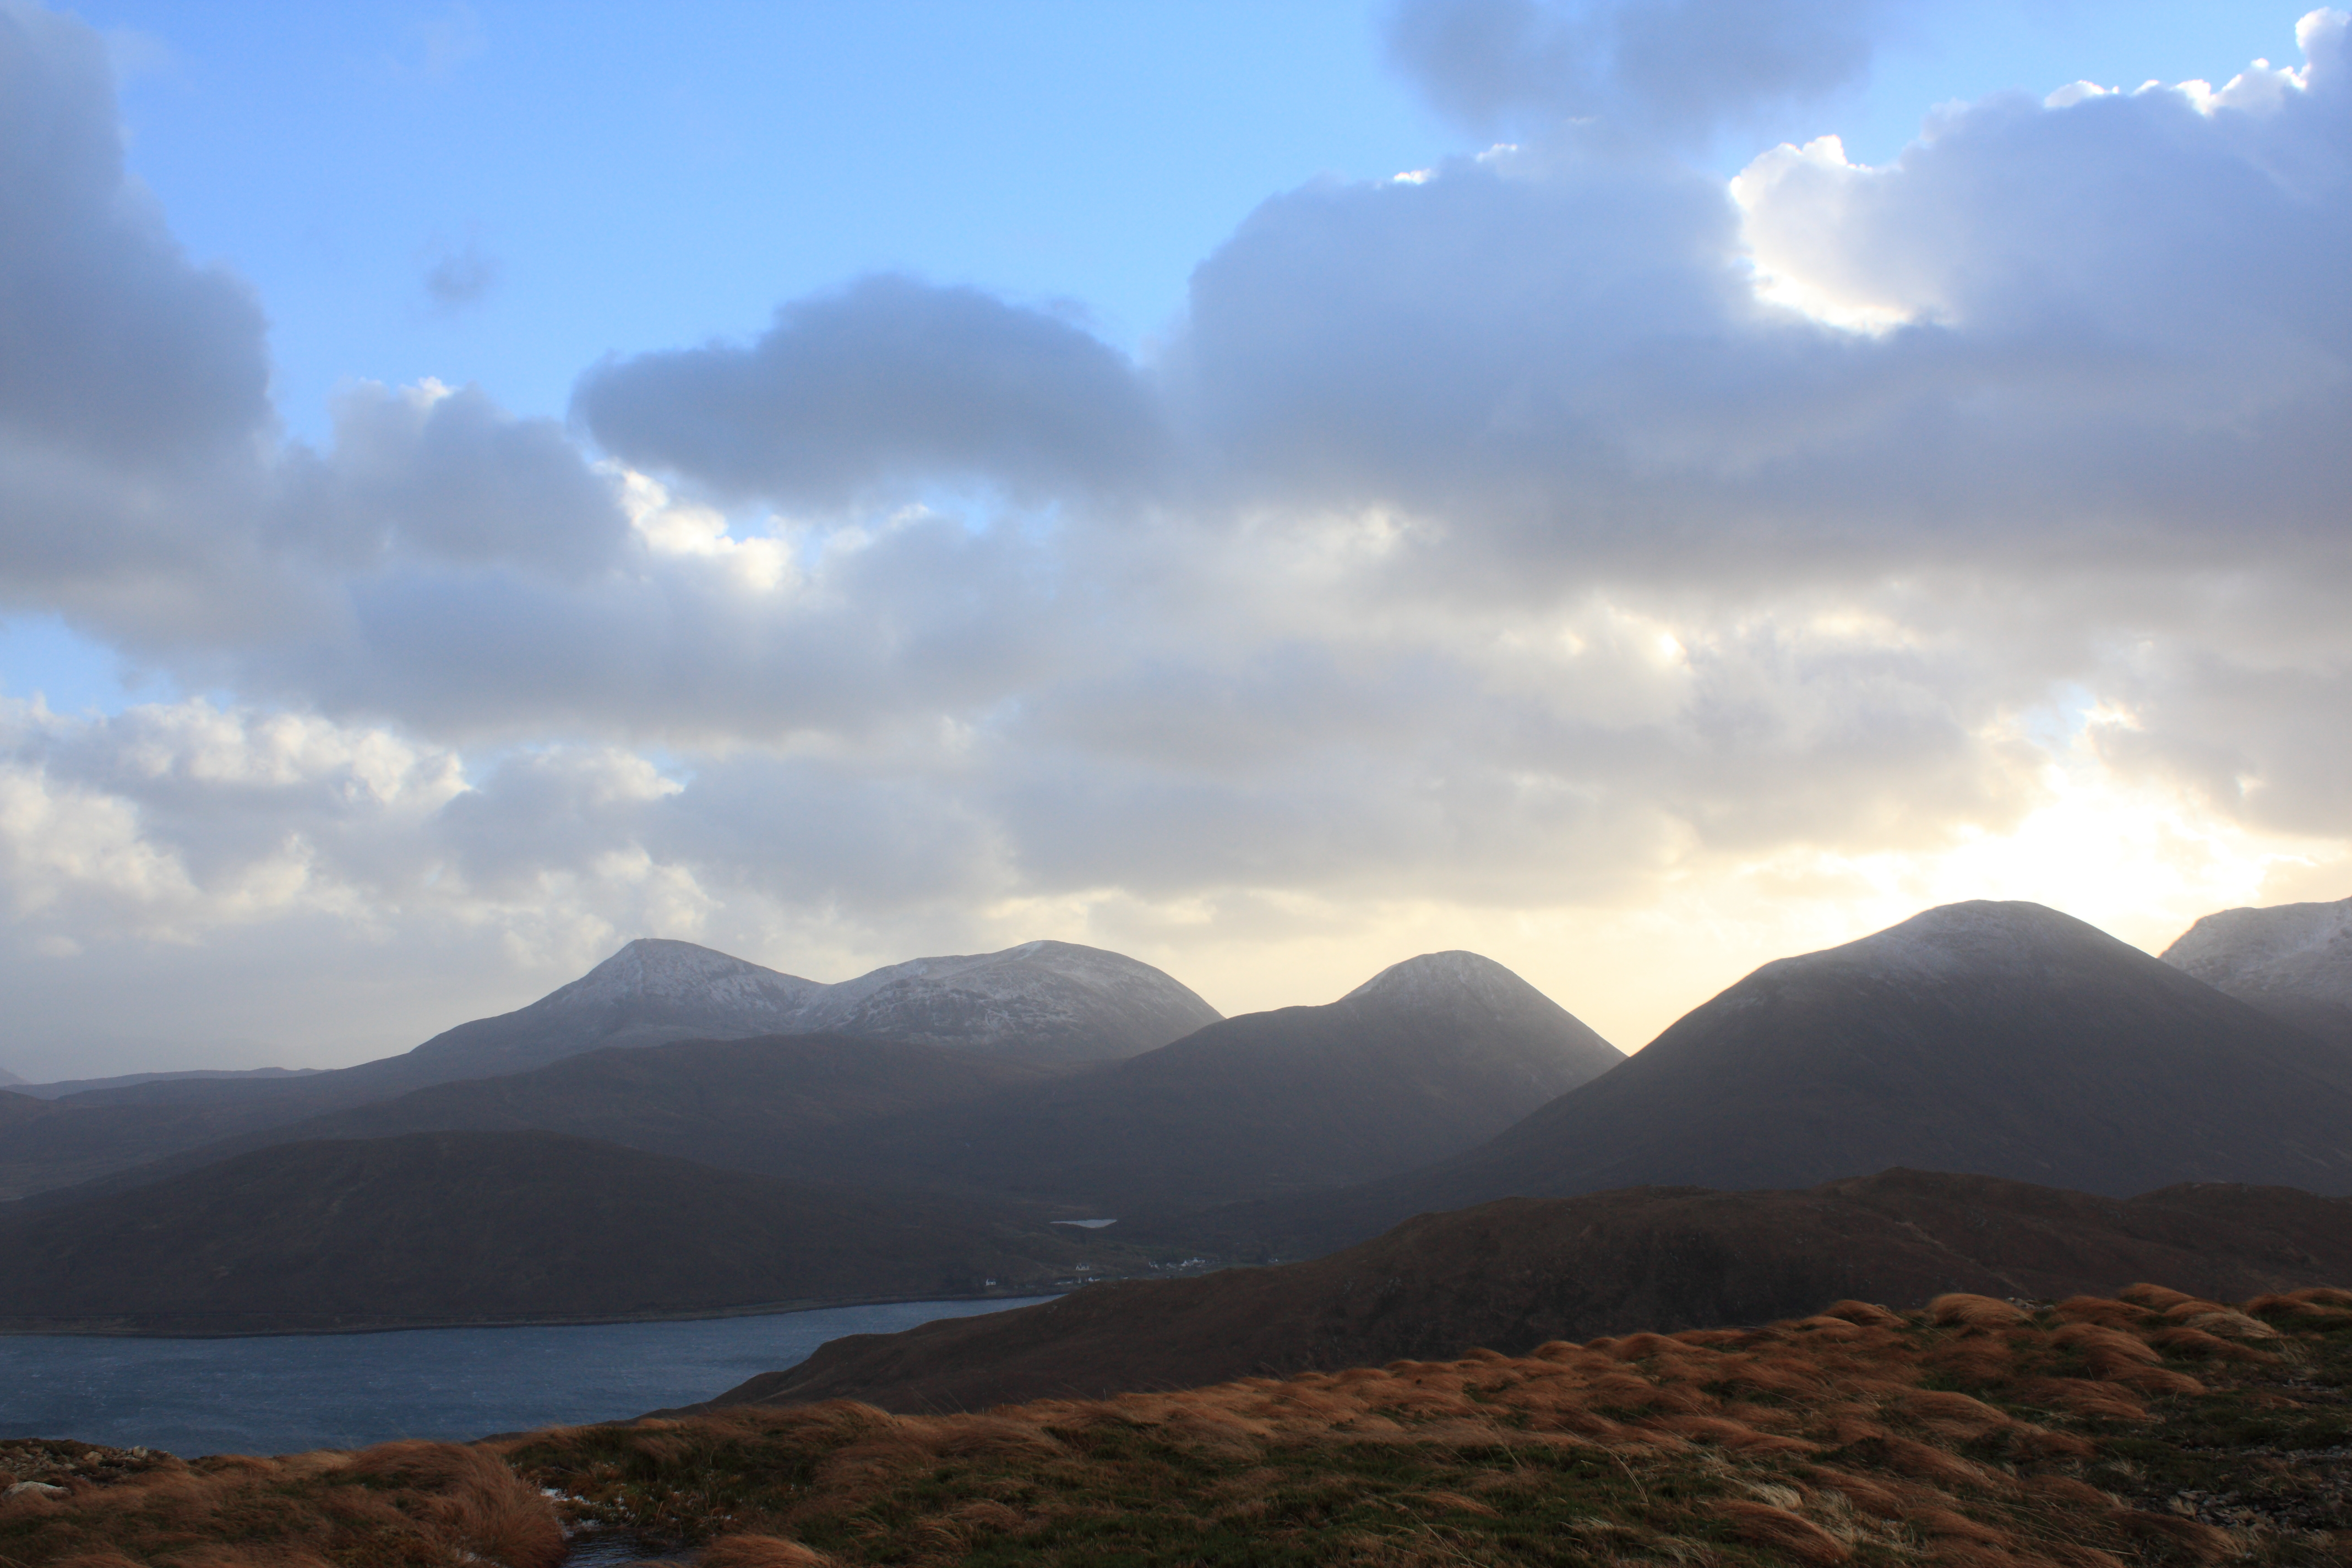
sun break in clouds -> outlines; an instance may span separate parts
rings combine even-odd
[[[1962,896],[2038,897],[2150,945],[2224,903],[2345,894],[2352,746],[2346,629],[2352,94],[2344,16],[2315,11],[2294,28],[2298,63],[2122,91],[2089,84],[1942,108],[1892,164],[1857,166],[1833,138],[1764,150],[1731,182],[1690,162],[1691,145],[1866,70],[1882,10],[1725,4],[1675,5],[1409,5],[1390,17],[1391,55],[1447,112],[1507,126],[1515,142],[1388,179],[1313,181],[1270,196],[1196,266],[1182,320],[1140,357],[1105,343],[1074,313],[893,272],[842,279],[744,339],[635,346],[582,368],[565,418],[512,412],[490,387],[350,384],[319,442],[289,438],[269,397],[266,302],[229,268],[193,263],[126,165],[104,47],[71,17],[16,4],[0,17],[0,594],[14,615],[50,615],[194,696],[79,717],[16,696],[0,713],[0,978],[15,1000],[0,1060],[30,1077],[182,1064],[225,1040],[309,1063],[401,1047],[466,1016],[522,1003],[637,933],[683,936],[826,980],[894,958],[1059,935],[1159,962],[1230,1010],[1327,998],[1412,951],[1479,948],[1630,1047],[1754,963]]]

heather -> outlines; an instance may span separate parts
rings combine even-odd
[[[981,1412],[895,1415],[849,1401],[546,1431],[467,1447],[417,1444],[275,1459],[140,1460],[79,1469],[68,1444],[5,1462],[49,1468],[63,1496],[21,1495],[0,1506],[0,1557],[15,1568],[499,1562],[510,1568],[547,1568],[560,1524],[573,1541],[626,1539],[646,1552],[691,1551],[707,1568],[778,1568],[795,1563],[1547,1563],[2059,1565],[2341,1563],[2352,1551],[2352,1290],[2306,1289],[2228,1305],[2145,1286],[2047,1304],[1949,1294],[1908,1315],[1854,1301],[1775,1325],[1550,1342],[1522,1357],[1488,1353],[1088,1400],[1042,1400]]]

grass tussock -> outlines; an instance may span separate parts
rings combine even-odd
[[[1768,1328],[1548,1343],[1526,1357],[1473,1356],[958,1415],[901,1415],[846,1401],[800,1408],[744,1407],[691,1420],[555,1429],[467,1449],[425,1444],[275,1460],[166,1462],[0,1510],[0,1568],[231,1568],[232,1564],[497,1563],[551,1568],[557,1518],[574,1533],[617,1530],[698,1551],[699,1568],[825,1568],[863,1564],[1619,1564],[2084,1568],[2237,1563],[2293,1568],[2352,1561],[2352,1292],[2301,1291],[2231,1307],[2147,1287],[2046,1308],[1949,1296],[1908,1317],[1856,1302]]]
[[[484,1561],[515,1568],[553,1568],[566,1551],[562,1531],[545,1498],[488,1449],[439,1443],[396,1443],[354,1453],[322,1452],[278,1458],[219,1457],[189,1462],[166,1455],[70,1443],[0,1442],[0,1563],[24,1568],[120,1568],[169,1563],[175,1568],[426,1568]]]

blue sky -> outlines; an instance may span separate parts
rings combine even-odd
[[[2341,21],[2288,5],[1860,0],[1409,0],[1409,4],[726,6],[9,5],[0,10],[20,110],[0,119],[1,321],[26,348],[0,372],[0,983],[23,1002],[0,1065],[34,1073],[351,1059],[532,997],[635,934],[685,936],[825,980],[911,954],[1063,936],[1160,962],[1227,1008],[1326,999],[1411,951],[1470,946],[1502,958],[1629,1047],[1753,963],[1977,893],[2051,900],[2152,947],[2213,906],[2352,893],[2344,745],[2308,716],[2345,700],[2341,257],[2348,230]],[[2043,100],[2084,78],[2124,95]]]
[[[186,248],[249,277],[268,308],[281,416],[295,431],[320,434],[326,395],[341,379],[479,381],[515,410],[562,415],[575,376],[601,355],[757,331],[779,302],[880,268],[1078,307],[1103,338],[1139,349],[1176,318],[1191,270],[1265,197],[1324,175],[1375,179],[1486,144],[1431,111],[1383,56],[1377,5],[886,4],[708,5],[664,12],[592,5],[88,5],[73,13],[122,38],[131,167],[154,188]],[[1896,11],[1867,79],[1822,100],[1724,132],[1704,155],[1728,175],[1772,141],[1837,132],[1860,162],[1892,159],[1934,105],[2016,88],[2039,95],[2084,76],[2111,86],[2229,76],[2257,56],[2293,59],[2293,15],[2278,5],[2052,2]],[[436,309],[424,275],[471,248],[490,265],[478,301]]]
[[[654,20],[635,7],[538,5],[88,4],[71,12],[110,36],[121,70],[130,166],[158,195],[183,246],[251,279],[268,311],[278,417],[290,435],[324,439],[331,393],[344,381],[478,383],[517,411],[563,416],[575,377],[604,355],[758,331],[778,303],[879,268],[980,287],[1079,313],[1095,334],[1141,353],[1180,320],[1190,271],[1265,196],[1321,177],[1377,178],[1488,144],[1431,110],[1384,54],[1380,5],[988,5],[932,3],[685,6]],[[2267,4],[2013,2],[1891,9],[1867,71],[1837,91],[1728,126],[1692,154],[1730,175],[1772,141],[1838,133],[1857,162],[1892,161],[1936,105],[2088,79],[2110,85],[2225,77],[2255,57],[2292,58],[2292,16]],[[0,620],[0,692],[109,710],[185,689],[170,670],[134,666],[50,616]]]

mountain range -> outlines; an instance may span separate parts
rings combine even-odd
[[[1080,1244],[1066,1221],[1096,1224],[1082,1244],[1097,1273],[1142,1272],[1174,1258],[1308,1258],[1374,1237],[1417,1213],[1657,1186],[1787,1192],[1905,1166],[2117,1198],[2189,1182],[2352,1191],[2352,1101],[2329,1040],[2197,977],[2192,961],[2244,987],[2264,973],[2324,974],[2330,939],[2317,916],[2203,922],[2163,963],[2040,905],[1951,904],[1844,946],[1769,963],[1695,1009],[1630,1059],[1504,967],[1469,952],[1428,953],[1391,967],[1337,1002],[1223,1019],[1172,979],[1120,956],[1055,942],[896,966],[827,987],[684,943],[640,941],[530,1008],[454,1028],[401,1058],[292,1080],[153,1082],[43,1100],[0,1089],[0,1177],[38,1195],[0,1215],[26,1285],[13,1317],[105,1315],[72,1281],[110,1279],[130,1317],[163,1310],[136,1279],[202,1281],[214,1256],[235,1257],[247,1283],[269,1278],[266,1258],[329,1259],[286,1300],[311,1321],[345,1321],[395,1238],[436,1236],[469,1158],[480,1163],[484,1236],[546,1225],[567,1182],[588,1214],[635,1184],[707,1215],[733,1215],[778,1251],[761,1272],[676,1258],[674,1311],[898,1294],[918,1279],[1038,1278]],[[401,1243],[425,1294],[382,1294],[399,1321],[627,1313],[627,1248],[532,1264],[545,1287],[526,1301],[488,1246],[435,1255],[425,1240]],[[810,1241],[826,1203],[887,1247]],[[113,1236],[140,1268],[106,1275],[78,1236]],[[205,1311],[263,1311],[191,1283]],[[698,1218],[673,1241],[719,1247]],[[180,1218],[142,1230],[142,1204]],[[345,1199],[326,1210],[311,1199],[341,1181]],[[1798,1225],[1785,1203],[1756,1223]],[[189,1211],[189,1193],[235,1194]]]
[[[1622,1067],[1549,1103],[1477,1149],[1414,1172],[1335,1194],[1230,1212],[1210,1231],[1225,1244],[1300,1256],[1363,1239],[1417,1212],[1454,1208],[1504,1195],[1559,1196],[1656,1183],[1743,1189],[1793,1188],[1900,1165],[2009,1178],[2118,1196],[2190,1180],[2289,1184],[2326,1193],[2352,1192],[2352,1095],[2323,1076],[2326,1047],[2311,1037],[2079,921],[2036,904],[1979,901],[1944,906],[1842,947],[1768,963],[1678,1020]]]
[[[17,1196],[92,1180],[156,1160],[441,1083],[503,1078],[596,1049],[644,1048],[674,1041],[822,1031],[1040,1061],[1104,1060],[1151,1048],[1218,1019],[1217,1011],[1168,974],[1122,955],[1069,943],[1040,941],[991,954],[918,959],[831,985],[795,977],[688,942],[640,938],[574,981],[520,1010],[456,1026],[406,1053],[346,1068],[308,1074],[178,1076],[58,1098],[48,1116],[0,1118],[0,1194]]]

